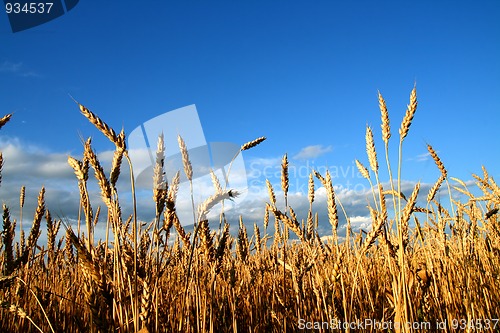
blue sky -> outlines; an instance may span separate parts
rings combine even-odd
[[[128,134],[140,124],[168,111],[195,103],[207,142],[231,142],[239,145],[260,136],[267,136],[267,141],[243,155],[251,183],[245,191],[261,185],[263,170],[277,170],[282,154],[288,153],[290,165],[298,170],[302,167],[335,168],[353,176],[335,178],[340,190],[348,192],[363,181],[354,175],[354,158],[367,164],[364,139],[366,124],[373,127],[381,165],[383,160],[377,90],[385,97],[390,113],[393,136],[391,150],[397,152],[398,129],[415,81],[417,85],[419,106],[409,134],[404,143],[404,179],[433,183],[440,174],[427,154],[426,143],[433,145],[452,176],[467,180],[485,164],[491,174],[499,179],[498,148],[500,73],[500,3],[496,1],[422,1],[411,3],[396,1],[176,1],[122,1],[118,4],[81,1],[72,11],[46,24],[18,33],[12,33],[6,15],[0,15],[0,114],[15,112],[11,122],[0,131],[0,150],[4,151],[5,162],[0,200],[6,201],[18,184],[26,184],[34,194],[42,184],[53,184],[54,191],[64,197],[58,177],[68,154],[77,157],[81,155],[80,133],[83,137],[93,136],[95,150],[104,153],[113,148],[79,113],[69,94],[96,113],[117,131],[123,127]],[[298,180],[292,182],[292,191],[300,192],[306,178],[297,172]],[[42,167],[49,171],[20,175],[21,165],[30,171]],[[29,155],[45,161],[43,167]],[[279,182],[271,175],[273,183]]]

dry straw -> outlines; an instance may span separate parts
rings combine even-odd
[[[218,234],[210,229],[214,206],[237,193],[225,189],[211,171],[214,195],[200,199],[197,233],[187,235],[176,212],[186,204],[177,197],[181,170],[154,200],[165,201],[163,227],[151,233],[154,219],[144,228],[131,229],[134,214],[125,221],[114,218],[112,210],[100,217],[97,207],[92,226],[100,219],[112,221],[113,238],[95,243],[88,234],[74,233],[70,229],[57,241],[58,223],[45,208],[44,189],[40,193],[31,231],[26,244],[22,233],[16,243],[15,221],[8,206],[4,205],[0,256],[1,272],[8,275],[0,277],[0,332],[50,331],[73,332],[119,331],[148,332],[232,332],[248,328],[254,331],[297,331],[297,317],[319,323],[332,316],[344,322],[369,316],[378,321],[389,320],[401,322],[441,322],[443,318],[474,318],[478,313],[487,318],[498,318],[498,308],[492,305],[500,303],[500,287],[498,278],[500,235],[498,231],[500,188],[485,168],[480,176],[474,175],[480,196],[464,182],[456,180],[461,186],[456,192],[465,194],[466,203],[460,203],[461,196],[453,195],[452,202],[459,210],[451,212],[435,198],[447,175],[443,165],[432,147],[427,148],[442,173],[427,195],[427,208],[421,208],[416,205],[420,184],[416,184],[408,200],[394,184],[401,179],[393,179],[388,162],[389,179],[380,182],[376,173],[376,185],[371,183],[370,170],[376,172],[373,138],[370,128],[365,136],[369,163],[366,167],[356,160],[358,171],[370,182],[373,198],[367,198],[372,222],[371,230],[356,232],[353,244],[348,215],[345,239],[335,237],[339,221],[336,209],[342,203],[335,194],[330,172],[323,175],[314,170],[309,176],[307,199],[294,209],[286,204],[283,210],[278,209],[274,189],[267,180],[270,202],[266,204],[263,233],[256,220],[246,226],[241,218],[233,236],[222,212],[218,219],[223,226]],[[86,189],[89,165],[95,167],[98,161],[87,140],[83,160],[67,158],[77,178],[82,204],[91,214],[90,199]],[[333,235],[322,238],[318,212],[313,212],[313,203],[326,195],[326,208]],[[93,114],[87,113],[88,118],[116,142],[117,150],[125,149],[123,131],[114,138],[112,130]],[[382,138],[387,145],[390,135],[387,107],[379,92],[379,105],[382,116]],[[416,92],[412,94],[401,132],[400,147],[411,122],[416,104]],[[162,170],[163,150],[159,147],[153,191],[167,181]],[[281,160],[282,176],[281,188],[286,195],[289,189],[288,159]],[[110,181],[119,177],[109,176],[113,209],[119,209],[117,187]],[[47,222],[47,243],[39,245],[40,225],[44,215]],[[275,224],[274,240],[266,231],[272,211]],[[314,175],[320,180],[325,189],[314,191]],[[259,139],[241,146],[241,150],[249,149],[264,140]],[[388,210],[385,199],[402,202]],[[298,219],[309,202],[306,222]],[[178,230],[175,239],[168,239],[172,225]],[[297,234],[298,239],[288,241],[289,230]],[[25,193],[22,189],[18,204],[23,207]],[[120,162],[117,156],[112,170],[119,171]],[[247,227],[253,223],[252,239],[247,234]],[[426,220],[418,221],[416,212],[422,212]],[[97,167],[98,178],[107,179]],[[18,283],[20,275],[27,280],[25,284]],[[123,199],[120,203],[126,208],[131,205]],[[263,318],[272,318],[263,325]]]

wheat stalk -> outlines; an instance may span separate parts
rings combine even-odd
[[[238,196],[239,194],[237,191],[233,190],[227,190],[229,191],[220,192],[216,193],[209,197],[199,206],[198,211],[198,221],[201,221],[207,219],[207,216],[211,209],[217,204],[224,200],[228,199],[232,199]]]
[[[323,185],[324,186],[326,187],[326,182],[325,178],[318,172],[319,171],[313,170],[313,172],[315,176]]]
[[[270,200],[273,206],[276,206],[276,197],[272,185],[268,179],[266,179],[266,185],[267,187]]]
[[[428,193],[427,198],[427,202],[430,203],[434,198],[441,185],[445,179],[445,177],[442,173],[441,175],[435,183],[431,188]]]
[[[43,333],[43,330],[37,325],[36,324],[31,317],[26,314],[25,310],[18,306],[7,302],[2,302],[1,304],[0,302],[0,307],[7,309],[10,313],[12,313],[16,315],[20,318],[22,319],[26,318],[37,330]]]
[[[289,187],[288,170],[288,163],[287,154],[285,154],[282,159],[281,170],[281,187],[284,193],[285,199],[285,206],[287,206],[286,201]]]
[[[367,125],[365,138],[366,140],[366,150],[368,157],[370,167],[375,174],[379,173],[378,172],[378,164],[374,142],[373,134],[372,129],[368,126]]]
[[[355,164],[356,164],[358,170],[363,177],[368,180],[370,179],[369,172],[367,168],[358,160],[355,160]]]
[[[0,152],[0,185],[2,180],[2,175],[1,173],[3,166],[4,161],[3,158],[2,152]]]
[[[310,241],[312,240],[315,232],[314,227],[314,223],[312,210],[310,210],[309,209],[306,223],[305,236],[306,234],[306,239]]]
[[[258,145],[267,139],[265,138],[267,137],[260,137],[252,141],[246,143],[241,146],[240,151],[244,151],[252,148]]]
[[[329,221],[332,227],[332,233],[336,242],[337,240],[337,235],[338,219],[337,208],[335,198],[335,194],[331,178],[330,172],[328,170],[326,173],[325,185],[327,196],[328,215]]]
[[[399,131],[400,137],[400,141],[403,141],[404,139],[407,135],[414,116],[418,104],[416,92],[416,85],[412,90],[411,94],[410,95],[410,102],[408,106]]]
[[[258,226],[255,222],[254,225],[254,233],[255,251],[256,249],[257,253],[260,253],[262,246],[262,241],[259,227]]]
[[[42,218],[45,212],[45,198],[44,200],[45,193],[45,189],[43,186],[39,193],[37,207],[35,213],[31,230],[27,241],[27,245],[25,250],[20,258],[16,261],[20,263],[25,263],[28,261],[36,246],[36,244],[40,234],[40,227]]]
[[[244,262],[246,261],[249,253],[249,248],[247,232],[241,216],[239,218],[239,227],[237,243],[237,252],[241,261]]]
[[[167,182],[165,178],[164,165],[165,156],[164,154],[165,148],[164,143],[163,132],[158,138],[156,156],[156,161],[154,166],[153,179],[153,199],[156,205],[156,219],[158,220],[163,211],[167,197],[168,193],[168,187]]]
[[[439,157],[431,145],[427,144],[427,148],[436,165],[440,171],[444,179],[445,178],[447,177],[447,171],[444,166],[444,165]]]
[[[193,172],[192,165],[189,159],[189,156],[187,147],[185,143],[185,142],[179,134],[178,137],[178,143],[182,158],[183,165],[185,174],[188,180],[192,182]]]
[[[211,231],[209,226],[208,219],[204,219],[199,222],[200,234],[200,238],[201,248],[204,250],[206,258],[208,262],[212,262],[214,260],[215,256],[215,249],[213,243],[213,236],[211,235]]]
[[[219,180],[216,175],[214,171],[211,168],[210,172],[212,183],[217,192],[223,192],[223,190],[220,184]]]
[[[10,220],[10,215],[9,208],[3,203],[3,246],[4,248],[3,275],[6,276],[10,275],[12,273],[14,266],[13,247],[14,233],[13,226]]]
[[[310,205],[312,205],[314,201],[315,192],[314,183],[314,179],[312,173],[309,174],[308,185],[308,200]]]
[[[215,258],[216,262],[215,270],[216,274],[219,273],[220,270],[222,266],[224,255],[225,252],[228,244],[229,236],[230,238],[229,229],[229,224],[225,223],[223,229],[222,234],[219,241],[215,254]]]
[[[19,197],[20,203],[20,208],[22,209],[24,207],[25,197],[25,188],[26,190],[25,186],[22,186],[21,188],[20,195],[20,199]]]
[[[379,106],[381,113],[381,118],[382,138],[385,144],[387,145],[389,140],[391,136],[390,127],[389,115],[386,103],[380,92],[378,92]]]
[[[290,206],[290,213],[293,217],[289,217],[285,214],[276,208],[270,207],[271,210],[277,219],[280,220],[298,236],[301,241],[305,241],[304,235],[299,223],[296,218],[295,214],[291,208]]]
[[[0,129],[10,120],[13,114],[11,113],[6,115],[1,118],[0,119]]]
[[[113,190],[112,189],[109,181],[106,177],[103,169],[95,153],[92,149],[89,140],[85,146],[84,159],[88,160],[90,164],[94,169],[95,173],[94,174],[98,182],[99,186],[101,190],[101,196],[104,202],[111,211],[113,210],[112,199],[112,194]]]
[[[110,175],[109,179],[110,183],[113,187],[115,186],[120,174],[120,170],[122,162],[123,157],[126,149],[125,146],[125,134],[122,130],[118,136],[118,141],[120,141],[116,144],[116,148],[113,157]]]
[[[417,183],[415,186],[413,191],[406,205],[403,210],[401,219],[401,223],[400,227],[402,231],[403,241],[403,245],[405,248],[408,241],[408,223],[412,212],[414,211],[414,207],[416,202],[420,187],[420,183]]]
[[[114,130],[110,127],[101,119],[96,115],[84,106],[78,103],[79,108],[81,113],[103,134],[112,142],[118,147],[119,146],[125,150],[125,141],[118,137],[118,136]]]
[[[264,230],[266,231],[268,227],[269,221],[269,212],[270,210],[268,209],[269,205],[266,205],[265,211],[264,214],[264,218],[263,222]]]

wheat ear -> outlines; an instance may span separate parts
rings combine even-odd
[[[379,107],[381,112],[381,120],[382,138],[385,144],[388,144],[388,142],[391,136],[390,129],[390,125],[388,109],[387,108],[386,103],[380,92],[378,92]]]
[[[416,92],[416,85],[412,90],[410,96],[410,102],[408,106],[399,131],[400,137],[400,141],[403,141],[404,139],[407,135],[414,116],[418,104]]]
[[[373,134],[372,129],[368,126],[367,125],[365,138],[366,142],[366,150],[368,157],[370,167],[375,174],[377,174],[378,170],[378,164],[374,142]]]
[[[252,141],[246,143],[241,146],[240,151],[244,151],[252,148],[258,145],[267,139],[265,138],[267,137],[260,137]]]
[[[266,179],[266,183],[270,200],[273,206],[276,206],[276,197],[272,185],[269,180]]]
[[[187,147],[185,143],[185,142],[179,134],[178,136],[178,143],[182,158],[183,165],[185,174],[188,180],[192,182],[193,172],[192,165],[190,161]]]
[[[414,210],[414,207],[416,202],[420,187],[420,183],[417,183],[415,186],[413,191],[407,203],[402,212],[401,223],[400,228],[401,226],[402,231],[403,241],[403,245],[405,248],[408,243],[408,224],[411,214]]]
[[[102,133],[112,142],[116,145],[122,145],[123,149],[124,147],[125,142],[120,139],[114,130],[110,127],[101,119],[99,117],[84,106],[78,103],[79,108],[81,113]]]
[[[447,171],[444,165],[439,157],[431,145],[427,144],[427,148],[436,165],[440,171],[443,177],[446,178],[447,176]]]
[[[332,233],[336,242],[337,240],[337,229],[339,220],[338,219],[337,207],[336,205],[334,188],[332,182],[331,176],[329,170],[326,173],[326,184],[325,186],[327,195],[328,215],[329,221],[332,227]]]
[[[1,118],[0,119],[0,129],[11,119],[12,115],[12,113],[6,115]]]

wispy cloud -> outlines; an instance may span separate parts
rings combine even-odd
[[[407,159],[409,161],[421,162],[425,162],[432,158],[430,153],[429,152],[425,152],[425,153],[414,156]],[[437,151],[436,153],[438,153]]]
[[[1,65],[0,63],[0,72],[9,72],[14,73],[20,71],[20,70],[22,67],[22,62],[14,63],[8,61],[4,61]]]
[[[298,160],[313,159],[318,157],[324,154],[332,151],[332,146],[315,145],[311,145],[301,149],[293,158]]]
[[[23,77],[38,77],[41,76],[37,73],[31,70],[26,69],[26,65],[25,67],[22,62],[16,62],[4,61],[4,62],[0,64],[0,73],[9,73],[17,75]]]
[[[429,152],[425,152],[427,153],[420,154],[413,157],[408,158],[407,160],[409,161],[424,162],[430,159],[431,157]]]

